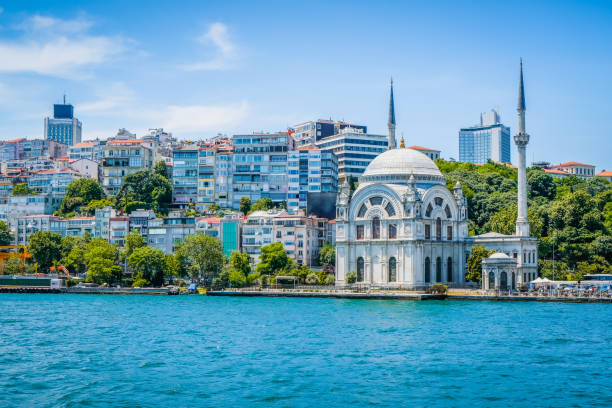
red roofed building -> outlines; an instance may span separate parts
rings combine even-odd
[[[551,169],[563,171],[571,175],[574,175],[580,178],[585,180],[594,177],[595,173],[595,166],[587,164],[576,162],[568,162],[557,165],[551,167]]]
[[[434,160],[440,158],[440,155],[441,151],[420,146],[409,146],[408,149],[410,149],[418,151],[426,155],[431,159]]]
[[[596,177],[602,177],[607,179],[607,180],[612,182],[612,171],[607,171],[603,170],[603,171],[597,174],[596,173]]]

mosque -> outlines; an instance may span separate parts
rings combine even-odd
[[[438,282],[458,287],[465,283],[468,256],[473,245],[479,244],[498,252],[488,261],[483,277],[483,289],[515,289],[537,277],[537,239],[530,237],[527,216],[526,151],[529,136],[525,131],[525,104],[522,66],[521,62],[518,111],[518,133],[514,138],[518,151],[518,212],[515,235],[492,233],[468,237],[468,206],[459,181],[451,192],[446,186],[446,179],[432,160],[424,154],[404,147],[403,137],[399,148],[395,148],[395,120],[392,82],[389,107],[389,149],[374,159],[359,178],[358,188],[351,195],[346,180],[341,187],[336,200],[336,285],[345,285],[348,272],[355,272],[359,283],[375,286],[421,289]]]

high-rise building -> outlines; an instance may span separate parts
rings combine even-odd
[[[102,172],[101,179],[103,188],[107,194],[116,194],[120,189],[123,184],[124,177],[142,170],[152,170],[155,157],[155,151],[144,144],[142,140],[138,139],[132,140],[111,140],[104,146],[102,164],[101,168]]]
[[[371,161],[381,153],[387,150],[389,141],[388,135],[378,135],[365,133],[362,129],[348,127],[343,129],[337,134],[318,141],[316,144],[324,152],[330,151],[334,153],[338,160],[338,177],[340,181],[351,176],[356,177],[360,176]]]
[[[320,119],[316,121],[309,121],[293,126],[294,134],[294,139],[297,146],[300,146],[313,144],[322,139],[341,133],[339,131],[348,127],[356,129],[360,129],[365,133],[367,133],[367,126],[353,124],[341,121],[336,121]]]
[[[54,104],[54,113],[53,118],[45,117],[44,126],[44,133],[45,139],[53,140],[70,146],[81,142],[82,124],[78,119],[74,117],[74,109],[72,104],[66,104],[64,95],[64,104]]]
[[[499,114],[496,110],[481,114],[480,124],[471,127],[459,129],[459,160],[462,162],[468,162],[478,164],[483,164],[491,160],[495,162],[506,163],[511,163],[510,138],[510,128],[501,123]]]
[[[173,206],[180,208],[187,208],[190,204],[195,206],[198,194],[198,155],[200,151],[199,145],[189,144],[178,148],[173,151],[173,175],[172,179],[173,189]]]
[[[287,132],[267,133],[256,133],[248,135],[233,135],[234,156],[232,184],[233,192],[233,209],[239,209],[241,197],[248,197],[253,203],[263,198],[270,198],[276,205],[287,200],[288,183],[287,170],[287,154],[294,146],[292,131]]]

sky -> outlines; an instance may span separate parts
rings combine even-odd
[[[52,103],[60,103],[65,92],[83,126],[83,139],[108,138],[124,127],[142,137],[151,128],[162,127],[180,139],[206,139],[220,133],[229,135],[257,131],[280,131],[304,121],[329,118],[367,125],[371,133],[386,134],[390,76],[394,81],[398,140],[402,132],[407,144],[440,149],[444,158],[458,158],[458,129],[478,123],[480,113],[497,107],[503,122],[515,134],[519,60],[523,57],[527,111],[526,128],[531,137],[527,161],[577,161],[597,165],[597,170],[612,169],[612,1],[488,1],[484,2],[396,1],[273,2],[235,1],[126,2],[122,1],[0,1],[0,139],[43,138],[43,117],[52,115]],[[513,163],[517,156],[512,142]]]

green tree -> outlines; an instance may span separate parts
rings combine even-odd
[[[181,262],[178,257],[172,254],[165,255],[165,270],[166,270],[165,274],[172,279],[174,277],[182,276],[183,272]]]
[[[241,253],[237,251],[232,251],[229,259],[229,263],[231,267],[242,272],[245,277],[251,273],[250,257],[248,253]]]
[[[291,265],[291,260],[287,255],[283,247],[282,243],[272,243],[262,247],[261,248],[260,258],[261,262],[256,266],[256,272],[257,272],[263,275],[275,275],[282,270],[284,270]]]
[[[81,274],[87,272],[87,264],[85,260],[85,253],[91,237],[75,237],[67,236],[62,239],[62,254],[61,263],[73,274]]]
[[[29,236],[28,252],[32,253],[34,261],[38,263],[39,271],[47,273],[50,267],[55,263],[60,261],[62,254],[62,236],[59,234],[46,231],[38,231]]]
[[[66,188],[66,194],[60,206],[59,213],[65,215],[74,211],[79,207],[88,205],[91,201],[104,199],[105,195],[97,180],[89,178],[80,178],[72,181]]]
[[[87,244],[83,257],[87,266],[87,282],[104,283],[116,283],[121,281],[122,273],[122,268],[117,264],[119,259],[119,252],[116,246],[107,242],[101,238],[93,238]]]
[[[335,247],[328,242],[326,242],[319,252],[319,265],[335,265],[335,261],[336,253]]]
[[[217,239],[207,235],[201,234],[191,234],[186,237],[176,250],[175,253],[184,265],[192,278],[214,278],[221,270],[226,258],[224,254],[221,242]]]
[[[245,215],[249,213],[252,205],[251,200],[249,197],[242,197],[240,201],[239,207],[239,211]]]
[[[468,258],[467,263],[467,267],[466,280],[474,282],[481,282],[482,278],[482,259],[488,257],[494,253],[494,250],[487,250],[484,246],[480,245],[474,245],[471,250],[470,256]]]
[[[113,206],[113,202],[111,200],[107,199],[102,199],[98,200],[91,200],[85,208],[85,211],[88,215],[92,216],[95,214],[95,210]]]
[[[146,242],[139,232],[135,230],[132,230],[126,235],[124,251],[124,255],[127,259],[136,249],[146,246]]]
[[[356,283],[357,279],[357,273],[353,271],[346,274],[346,280],[347,284],[352,284]]]
[[[142,246],[134,249],[128,258],[129,267],[134,272],[136,281],[137,280],[143,279],[150,285],[157,287],[162,286],[164,281],[164,273],[166,269],[166,255],[159,249],[146,246]]]
[[[257,211],[266,211],[271,209],[275,206],[270,198],[262,198],[253,204],[250,209],[249,213],[251,213]]]
[[[0,245],[4,246],[7,245],[11,245],[13,238],[9,227],[7,223],[3,221],[0,221]]]
[[[28,185],[27,183],[21,183],[23,184],[18,184],[13,187],[11,194],[14,196],[18,196],[31,195],[36,194]]]
[[[542,197],[549,200],[554,199],[556,192],[556,186],[552,177],[548,174],[539,168],[533,168],[528,170],[527,175],[527,182],[529,186],[529,195],[531,198],[538,197]]]
[[[154,168],[154,173],[163,177],[169,180],[170,176],[167,165],[166,164],[163,160],[160,160],[155,163]]]
[[[220,206],[217,203],[213,203],[209,205],[208,210],[210,212],[216,212],[220,210]]]
[[[172,187],[168,179],[151,171],[141,171],[126,176],[120,190],[115,197],[115,208],[121,209],[125,212],[142,207],[154,209],[156,213],[163,214],[167,214],[169,205],[172,198]]]

